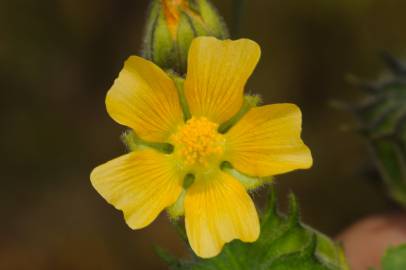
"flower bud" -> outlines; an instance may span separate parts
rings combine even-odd
[[[172,69],[182,76],[186,71],[188,50],[193,39],[198,36],[213,36],[220,39],[228,38],[228,32],[223,20],[216,10],[208,0],[153,0],[148,16],[144,40],[144,45],[143,56],[152,61],[164,69]]]

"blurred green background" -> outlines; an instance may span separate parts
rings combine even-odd
[[[0,0],[0,90],[1,165],[0,269],[166,269],[164,265],[152,251],[155,244],[165,247],[178,255],[186,255],[187,251],[164,214],[147,229],[132,232],[126,225],[120,213],[104,201],[90,185],[89,174],[92,168],[123,153],[125,149],[118,138],[124,129],[111,120],[105,111],[104,97],[127,57],[139,53],[148,0],[41,0]],[[384,49],[399,57],[405,56],[406,42],[406,0],[311,0],[305,1],[251,0],[246,3],[243,13],[240,36],[256,40],[262,46],[263,56],[247,90],[263,95],[265,103],[294,102],[302,108],[304,115],[304,140],[311,147],[314,157],[314,167],[308,171],[299,171],[278,177],[277,184],[283,206],[286,193],[293,190],[301,201],[303,221],[333,236],[357,219],[372,213],[390,211],[392,207],[377,184],[368,152],[362,140],[351,128],[355,124],[348,113],[331,108],[331,100],[355,100],[360,93],[344,81],[348,73],[374,79],[385,67],[377,54]],[[233,0],[212,0],[230,25],[233,20]],[[259,192],[253,195],[259,198],[263,195]]]

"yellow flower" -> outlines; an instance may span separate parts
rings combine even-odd
[[[198,256],[206,258],[218,255],[224,244],[235,239],[253,243],[259,236],[259,222],[255,207],[243,184],[231,174],[220,167],[226,161],[242,174],[257,177],[265,177],[303,168],[309,168],[312,164],[311,154],[300,138],[301,126],[301,113],[298,107],[292,104],[267,105],[250,109],[239,121],[223,134],[218,131],[218,127],[238,113],[243,103],[244,86],[260,58],[260,48],[255,42],[246,39],[221,41],[210,37],[195,38],[190,48],[187,75],[184,84],[184,95],[191,117],[185,121],[179,95],[174,82],[165,72],[151,62],[135,56],[130,57],[107,95],[106,104],[108,112],[115,121],[132,129],[143,141],[168,143],[173,145],[173,152],[166,153],[150,148],[142,148],[106,163],[93,170],[91,180],[94,187],[107,201],[123,212],[127,223],[132,229],[139,229],[148,225],[166,208],[174,206],[184,209],[186,231],[191,247]]]

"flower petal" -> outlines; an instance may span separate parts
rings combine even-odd
[[[117,122],[133,129],[137,135],[146,140],[162,142],[166,140],[172,132],[176,130],[178,124],[183,122],[182,110],[179,103],[179,99],[175,85],[166,73],[153,63],[136,56],[131,56],[125,63],[124,67],[108,93],[106,99],[106,104],[108,112],[113,119]]]
[[[226,159],[238,170],[248,175],[264,177],[279,174],[297,169],[305,169],[311,167],[312,163],[312,157],[310,151],[300,138],[302,117],[300,110],[295,104],[276,104],[253,108],[226,134]]]
[[[185,93],[192,116],[204,116],[213,121],[213,122],[222,123],[229,119],[238,112],[242,105],[244,87],[249,77],[252,73],[260,57],[260,47],[253,41],[246,39],[242,39],[235,41],[221,41],[211,37],[200,37],[193,40],[189,53],[188,60],[188,70],[185,85]]]
[[[141,151],[133,152],[120,157],[106,163],[94,169],[91,175],[91,181],[94,187],[107,201],[118,209],[123,211],[127,224],[133,229],[140,229],[150,224],[159,214],[163,209],[175,203],[182,190],[182,177],[175,167],[169,155],[165,155],[154,150],[149,149]]]
[[[245,242],[253,242],[259,237],[259,222],[254,203],[241,184],[231,176],[223,172],[218,172],[217,176],[210,179],[196,179],[195,183],[187,190],[185,201],[185,224],[188,237],[191,247],[198,256],[205,258],[213,257],[220,253],[224,244],[235,239],[240,239]]]

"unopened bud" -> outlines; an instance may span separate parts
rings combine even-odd
[[[193,39],[198,36],[213,36],[220,39],[224,39],[228,38],[228,32],[222,18],[208,0],[154,0],[149,11],[144,40],[144,45],[143,56],[152,61],[164,69],[171,69],[182,75],[186,72],[187,56],[190,45]]]

